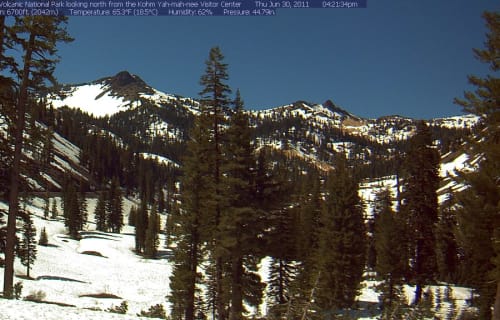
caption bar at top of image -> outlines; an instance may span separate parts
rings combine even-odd
[[[54,0],[34,0],[30,1],[14,0],[1,0],[0,5],[0,16],[55,16],[59,15],[72,16],[275,16],[281,9],[308,9],[312,8],[333,9],[343,9],[366,8],[368,0],[348,0],[340,1],[318,0],[198,0]]]

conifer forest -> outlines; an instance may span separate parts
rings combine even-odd
[[[18,319],[13,310],[59,307],[77,312],[78,319],[133,319],[143,317],[177,320],[314,319],[500,319],[500,64],[500,13],[486,11],[482,17],[487,29],[483,47],[473,49],[475,58],[490,70],[487,75],[472,75],[467,79],[474,89],[455,99],[458,117],[418,120],[393,115],[370,120],[352,114],[329,100],[320,104],[304,101],[265,110],[247,110],[244,90],[229,86],[230,68],[221,46],[210,48],[198,81],[198,97],[184,97],[159,92],[137,76],[125,71],[84,84],[60,84],[54,76],[60,58],[58,47],[73,41],[67,17],[31,16],[8,19],[0,15],[0,270],[1,280],[0,319]],[[92,104],[72,105],[81,92],[92,92]],[[96,110],[110,108],[104,101],[116,103],[115,111],[100,115]]]

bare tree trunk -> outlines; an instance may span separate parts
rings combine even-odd
[[[9,209],[7,227],[5,255],[4,286],[4,298],[13,299],[13,289],[14,267],[16,231],[16,222],[19,206],[19,190],[20,168],[20,163],[22,155],[23,140],[23,136],[25,121],[25,116],[28,99],[28,88],[33,47],[35,42],[35,34],[31,32],[24,59],[24,66],[17,107],[17,115],[15,131],[14,150],[14,157],[11,172],[11,176],[9,200]]]

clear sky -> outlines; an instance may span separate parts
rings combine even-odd
[[[471,89],[467,83],[467,74],[484,75],[489,69],[474,59],[471,48],[483,48],[486,30],[481,14],[484,10],[500,11],[500,0],[368,0],[368,9],[281,9],[275,17],[71,17],[68,26],[69,31],[76,41],[60,46],[61,61],[55,73],[61,83],[78,83],[87,82],[125,70],[138,75],[150,85],[161,91],[197,98],[200,90],[199,80],[204,70],[204,63],[212,46],[220,46],[229,65],[230,85],[233,89],[240,88],[247,109],[262,109],[288,104],[298,100],[320,103],[330,99],[345,109],[357,115],[370,118],[396,114],[418,118],[429,118],[461,114],[461,108],[453,104],[453,97],[462,96],[464,89]]]

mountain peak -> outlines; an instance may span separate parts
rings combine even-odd
[[[134,83],[144,83],[144,81],[137,76],[135,76],[131,75],[128,71],[121,71],[114,76],[110,78],[110,84],[113,86],[119,86],[119,87],[128,85]]]
[[[100,83],[109,86],[109,91],[112,95],[122,97],[127,100],[132,101],[138,100],[142,94],[153,94],[154,90],[143,80],[139,76],[131,74],[127,71],[119,71],[116,75],[99,79],[94,83]]]

